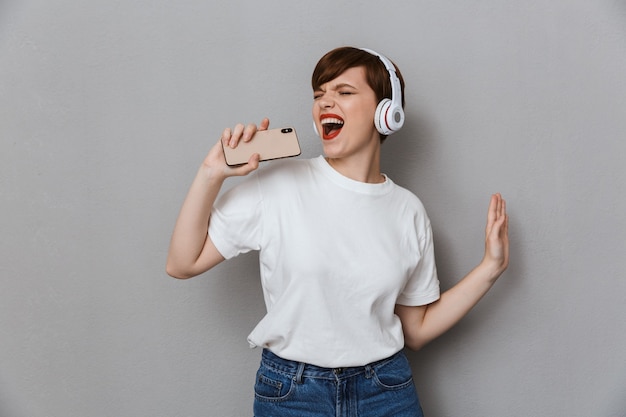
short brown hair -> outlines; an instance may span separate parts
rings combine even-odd
[[[379,57],[361,49],[353,47],[346,46],[334,49],[325,54],[318,62],[313,72],[311,81],[313,90],[316,91],[324,84],[334,79],[350,68],[359,67],[363,67],[365,71],[367,83],[375,93],[378,101],[387,98],[391,99],[392,95],[392,88],[389,73],[382,62]],[[402,101],[403,108],[405,103],[404,96],[404,79],[394,62],[395,69],[401,85]],[[381,134],[381,142],[386,136]]]

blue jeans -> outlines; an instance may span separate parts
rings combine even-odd
[[[365,366],[331,369],[282,359],[268,350],[264,350],[257,376],[255,386],[254,417],[424,417],[413,381],[411,369],[408,360],[402,351],[386,359]]]

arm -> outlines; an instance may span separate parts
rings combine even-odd
[[[242,166],[231,168],[226,164],[222,148],[222,143],[226,146],[236,147],[240,140],[249,141],[257,130],[267,130],[270,121],[266,118],[261,123],[259,127],[253,124],[246,126],[239,124],[232,130],[228,128],[224,130],[220,139],[211,149],[200,167],[184,201],[174,228],[169,248],[166,267],[166,272],[173,277],[183,279],[190,278],[205,272],[224,260],[208,235],[211,210],[223,183],[227,177],[246,175],[258,168],[259,164],[259,154],[252,155],[248,163]]]
[[[480,264],[476,267],[458,283],[454,287],[443,293],[439,300],[426,306],[410,306],[396,305],[395,313],[400,317],[405,338],[405,343],[410,349],[418,350],[429,342],[447,331],[465,316],[479,301],[488,291],[508,266],[509,256],[508,225],[508,217],[506,213],[506,204],[500,195],[492,195],[488,211],[485,244],[485,254]]]

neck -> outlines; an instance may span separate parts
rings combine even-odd
[[[344,176],[359,182],[370,183],[381,183],[385,181],[385,179],[380,170],[380,147],[377,147],[376,151],[370,155],[357,155],[347,158],[333,158],[327,157],[326,159],[330,166]]]

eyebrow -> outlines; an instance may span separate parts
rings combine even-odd
[[[352,85],[347,83],[339,83],[333,87],[335,90],[348,87],[347,88],[355,89],[357,88]]]
[[[354,86],[348,83],[340,83],[335,85],[330,88],[336,90],[343,88],[348,88],[356,90],[358,89]],[[324,90],[321,86],[317,88],[316,91],[324,91]]]

